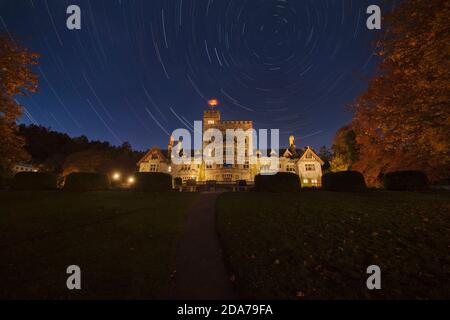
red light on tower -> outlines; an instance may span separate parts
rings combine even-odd
[[[217,99],[212,99],[208,101],[208,105],[212,108],[218,106],[219,102]]]

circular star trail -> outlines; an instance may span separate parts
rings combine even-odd
[[[182,127],[192,130],[193,120],[200,120],[207,101],[214,98],[220,101],[219,109],[225,119],[253,120],[257,128],[280,129],[282,136],[281,146],[287,144],[287,135],[294,134],[300,139],[299,145],[321,146],[329,144],[336,130],[350,120],[351,116],[345,106],[365,88],[365,78],[373,72],[376,62],[371,45],[377,34],[366,29],[366,7],[381,1],[349,0],[166,0],[162,1],[132,0],[63,1],[49,0],[4,1],[0,6],[0,30],[42,55],[41,64],[36,70],[40,77],[40,90],[38,94],[20,100],[26,109],[22,122],[32,122],[74,135],[84,134],[91,138],[107,140],[115,144],[130,141],[134,147],[142,150],[154,145],[166,146],[168,136],[174,129]],[[82,15],[82,30],[72,32],[66,28],[66,8],[71,4],[79,5]]]

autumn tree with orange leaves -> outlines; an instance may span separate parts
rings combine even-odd
[[[352,125],[355,130],[357,142],[360,148],[359,160],[351,167],[363,173],[368,183],[372,185],[379,183],[379,178],[382,174],[390,171],[411,169],[422,170],[434,181],[450,177],[450,22],[450,2],[443,0],[409,0],[402,2],[385,20],[383,26],[385,33],[377,44],[378,54],[382,59],[378,75],[370,80],[367,90],[353,103],[354,117]]]
[[[13,166],[15,162],[27,159],[27,155],[24,149],[24,139],[17,134],[18,128],[16,122],[18,118],[22,115],[22,106],[17,102],[16,97],[21,95],[26,96],[27,94],[36,92],[38,84],[38,77],[32,70],[32,66],[38,64],[38,55],[31,52],[7,36],[0,36],[0,135],[1,139],[0,146],[0,174],[4,174]]]

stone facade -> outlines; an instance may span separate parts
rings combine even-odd
[[[198,182],[215,181],[222,183],[235,183],[240,180],[246,180],[249,184],[253,182],[256,175],[266,171],[270,163],[270,158],[259,152],[255,155],[253,161],[249,158],[253,145],[252,136],[245,137],[245,158],[244,164],[235,164],[231,165],[223,164],[208,163],[207,161],[203,161],[199,164],[192,159],[190,163],[180,164],[174,164],[171,160],[172,150],[178,146],[174,144],[173,138],[170,139],[168,146],[167,151],[163,151],[156,147],[151,148],[143,158],[138,162],[139,172],[161,172],[171,174],[173,178],[180,178],[185,182],[189,180],[194,180]],[[295,140],[292,135],[289,140],[290,147],[280,154],[279,159],[279,172],[290,172],[299,175],[303,187],[317,187],[321,185],[322,169],[323,162],[314,151],[312,148],[297,149],[295,145]],[[222,121],[219,110],[205,110],[203,120],[203,133],[212,128],[220,130],[224,138],[224,160],[227,152],[231,152],[230,148],[234,148],[234,156],[237,157],[237,141],[225,143],[226,129],[241,129],[245,131],[253,128],[253,121]],[[192,156],[201,156],[203,153],[202,149],[192,152]],[[205,148],[212,141],[205,141],[202,148]],[[274,154],[273,149],[270,153]],[[177,153],[182,150],[176,150]]]

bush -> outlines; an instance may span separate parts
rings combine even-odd
[[[420,171],[399,171],[395,172],[386,173],[383,177],[383,185],[386,190],[405,191],[421,191],[427,189],[429,184],[429,181],[426,174]]]
[[[178,177],[174,179],[174,186],[177,187],[182,187],[183,183],[182,178]]]
[[[354,171],[344,171],[340,172],[331,172],[326,174],[322,176],[322,185],[323,189],[328,191],[349,192],[355,192],[362,191],[366,190],[366,186],[365,182],[364,177],[360,172]]]
[[[5,178],[7,177],[0,176],[0,190],[4,190],[9,188],[7,187],[9,187],[11,183],[11,179]]]
[[[450,178],[446,178],[439,180],[433,183],[433,185],[444,186],[449,186],[450,184]]]
[[[54,174],[39,172],[20,172],[15,175],[11,186],[13,190],[53,190],[57,189],[57,184],[56,177]]]
[[[278,173],[274,175],[257,175],[255,178],[255,191],[260,192],[297,192],[301,190],[301,186],[299,176],[295,174],[291,173]]]
[[[237,186],[242,187],[246,187],[247,185],[247,181],[245,180],[239,180],[236,182]]]
[[[141,172],[136,174],[135,175],[135,180],[134,189],[138,191],[142,191],[159,192],[168,191],[172,190],[172,179],[171,175],[163,173],[153,173]]]
[[[64,190],[69,191],[75,191],[79,192],[90,191],[99,191],[108,190],[110,185],[109,179],[106,175],[97,173],[78,172],[76,173],[72,173],[67,176],[65,180]]]
[[[190,179],[186,181],[186,185],[189,186],[196,186],[197,184],[196,180],[194,179]]]

